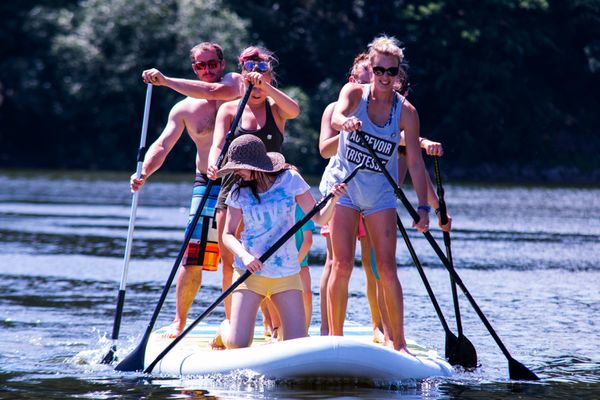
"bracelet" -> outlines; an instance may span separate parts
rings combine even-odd
[[[427,205],[419,205],[417,208],[417,210],[424,210],[429,213],[431,210],[431,206]]]

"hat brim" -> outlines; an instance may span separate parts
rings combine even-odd
[[[228,162],[218,171],[217,176],[222,177],[238,170],[244,169],[249,170],[270,173],[279,171],[284,168],[285,164],[285,160],[284,156],[280,153],[276,152],[268,152],[267,155],[271,162],[271,165],[255,165],[251,163],[240,163],[233,161]]]

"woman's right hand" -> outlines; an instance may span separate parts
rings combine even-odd
[[[262,268],[262,262],[257,258],[248,253],[244,256],[242,257],[242,261],[247,270],[251,272],[251,273],[255,273],[261,270]]]
[[[219,172],[219,168],[215,165],[212,165],[207,168],[207,174],[208,178],[212,180],[216,180],[218,178],[217,173]]]
[[[337,200],[346,193],[347,189],[347,184],[345,183],[338,183],[334,184],[330,192],[333,196],[335,200]]]
[[[342,125],[342,130],[349,132],[360,130],[362,126],[362,121],[357,118],[358,117],[352,116],[346,119]]]

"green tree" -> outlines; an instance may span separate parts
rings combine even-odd
[[[221,0],[83,0],[74,8],[35,6],[29,12],[24,31],[38,37],[48,32],[54,33],[46,41],[49,51],[38,61],[39,66],[33,74],[32,81],[47,82],[48,96],[43,100],[44,110],[37,109],[24,91],[18,102],[32,111],[34,117],[60,121],[48,139],[57,143],[55,154],[47,157],[48,165],[91,168],[121,168],[131,165],[137,147],[145,87],[141,79],[142,69],[156,66],[167,75],[195,78],[190,68],[189,49],[198,42],[210,40],[220,43],[226,51],[227,60],[231,63],[241,47],[245,45],[247,24],[226,8]],[[165,88],[154,88],[149,139],[153,138],[162,129],[168,110],[179,96]],[[193,165],[194,146],[184,144],[175,152],[174,165]],[[39,92],[39,84],[29,84]]]

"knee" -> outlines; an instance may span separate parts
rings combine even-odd
[[[383,262],[381,263],[377,263],[377,271],[380,277],[380,281],[385,284],[394,280],[399,281],[397,273],[397,267],[395,263],[389,262],[387,263]]]
[[[339,279],[349,279],[352,271],[353,265],[353,260],[338,259],[334,259],[332,265],[332,275]]]

